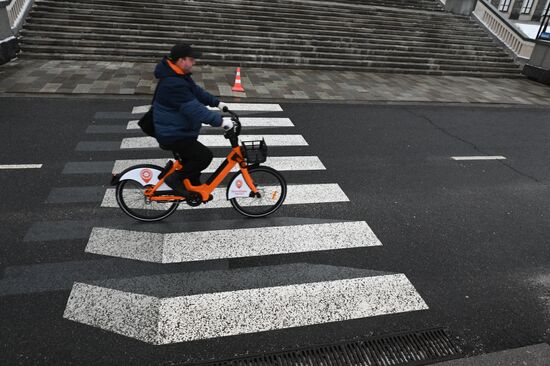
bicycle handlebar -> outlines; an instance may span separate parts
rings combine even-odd
[[[238,145],[238,136],[240,135],[242,127],[241,123],[237,114],[225,107],[222,111],[231,115],[231,119],[233,122],[233,128],[230,129],[225,132],[224,135],[225,138],[230,140],[233,147],[239,146]]]

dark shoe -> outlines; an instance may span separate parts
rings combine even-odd
[[[165,182],[176,194],[181,196],[183,197],[187,197],[191,194],[190,193],[184,186],[182,181],[177,173],[175,173],[165,178]]]

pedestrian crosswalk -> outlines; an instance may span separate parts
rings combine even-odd
[[[231,269],[181,272],[74,282],[63,317],[70,320],[157,345],[209,339],[374,317],[429,309],[427,305],[405,274],[307,263],[298,263]],[[230,227],[218,228],[215,220],[201,223],[201,229],[179,230],[166,223],[144,226],[121,227],[117,222],[92,226],[84,252],[93,255],[168,266],[273,256],[294,256],[312,253],[360,250],[364,253],[383,245],[366,221],[360,220],[332,220],[330,208],[337,204],[348,208],[353,202],[336,181],[315,181],[315,174],[326,174],[327,168],[319,157],[294,151],[292,157],[284,154],[271,155],[265,164],[291,176],[303,172],[310,174],[307,181],[289,181],[287,196],[279,216],[293,207],[305,207],[304,212],[323,212],[324,222],[301,222],[301,217],[289,217],[282,221],[266,221],[252,226],[239,219]],[[157,155],[161,152],[155,139],[135,136],[139,115],[150,109],[149,105],[132,107],[133,118],[110,130],[127,134],[117,141],[85,141],[77,146],[76,151],[117,155],[111,160],[73,161],[64,165],[63,174],[116,174],[136,164],[166,165],[168,158],[142,158],[148,150]],[[288,132],[296,127],[290,117],[269,114],[285,112],[279,104],[233,103],[229,107],[236,111],[254,112],[254,116],[242,117],[243,126],[251,128],[270,127],[270,133],[241,135],[241,140],[256,140],[264,138],[268,146],[275,146],[282,150],[310,146],[303,135]],[[181,203],[177,215],[168,220],[178,220],[178,215],[190,215],[197,210],[208,218],[229,214],[230,202],[226,200],[226,186],[214,190],[214,200],[196,208]],[[114,188],[87,187],[101,194],[97,204],[102,215],[123,215],[118,208]],[[221,132],[208,128],[209,132],[198,139],[209,147],[230,147]],[[224,159],[218,156],[204,172],[212,174]],[[57,195],[52,193],[50,202],[59,202]],[[140,207],[143,201],[134,203]]]

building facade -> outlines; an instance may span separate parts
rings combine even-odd
[[[490,0],[491,4],[500,12],[508,18],[513,20],[528,21],[532,21],[539,22],[550,6],[550,0]]]

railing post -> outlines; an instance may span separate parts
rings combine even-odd
[[[12,31],[6,7],[9,5],[10,1],[0,1],[0,65],[5,63],[9,61],[14,58],[19,49],[18,43],[16,38]]]

